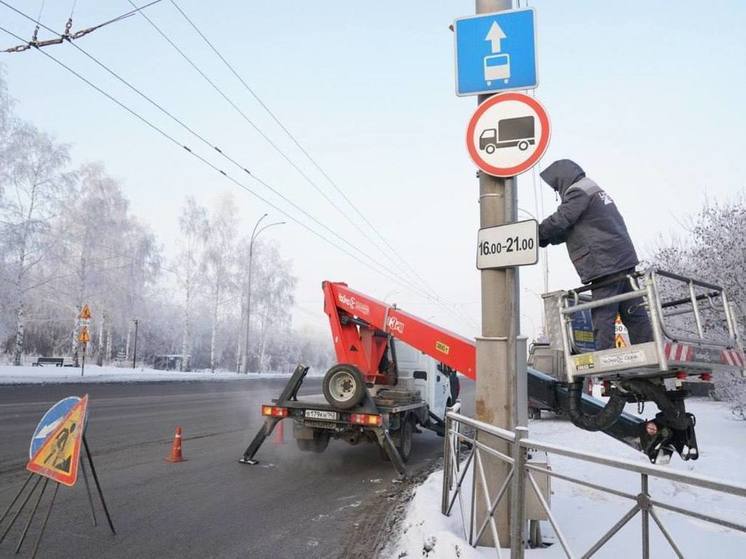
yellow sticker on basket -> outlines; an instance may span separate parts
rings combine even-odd
[[[579,342],[593,342],[594,340],[593,332],[589,331],[575,330],[574,333],[575,340]]]
[[[594,358],[592,354],[583,354],[575,357],[574,358],[575,367],[577,371],[584,370],[593,369],[595,365]]]

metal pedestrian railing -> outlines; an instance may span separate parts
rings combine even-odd
[[[531,491],[538,501],[552,527],[567,558],[592,557],[618,532],[639,513],[642,521],[641,558],[650,558],[650,518],[654,522],[678,558],[684,558],[683,554],[675,539],[662,521],[657,509],[670,511],[731,530],[746,533],[746,525],[654,499],[649,490],[651,478],[665,480],[746,498],[746,486],[734,484],[708,477],[581,451],[528,438],[528,429],[521,427],[508,431],[454,412],[447,413],[444,447],[444,468],[441,513],[447,516],[452,514],[457,503],[461,515],[465,538],[474,548],[483,541],[486,530],[490,529],[498,558],[502,557],[497,523],[495,517],[499,506],[509,493],[511,559],[523,559],[526,545],[526,530],[527,522],[525,506],[526,491]],[[632,507],[582,554],[577,554],[573,549],[557,518],[553,514],[537,480],[537,475],[549,476],[632,501]],[[634,494],[587,481],[528,462],[529,451],[538,451],[634,473],[640,475],[640,492]],[[506,464],[508,474],[500,487],[491,487],[487,480],[485,461],[490,457]],[[469,493],[465,495],[463,489],[468,486],[469,474],[472,480]],[[508,454],[494,447],[506,445],[510,450]],[[477,510],[479,501],[483,512],[478,519]],[[498,441],[491,446],[488,441]]]

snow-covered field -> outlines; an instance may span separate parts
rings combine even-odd
[[[251,373],[247,375],[224,371],[218,371],[214,373],[208,371],[190,372],[166,371],[140,367],[135,369],[122,367],[113,367],[90,365],[86,364],[83,377],[80,368],[45,366],[41,367],[23,366],[0,366],[0,384],[29,384],[54,383],[129,382],[174,381],[187,381],[226,380],[243,381],[260,379],[288,377],[290,373]],[[313,376],[311,371],[308,376]]]
[[[431,559],[481,559],[496,557],[494,549],[484,547],[472,548],[464,540],[464,532],[457,502],[449,518],[440,514],[442,470],[433,474],[418,488],[401,525],[400,540],[388,548],[385,556],[395,558],[427,557]],[[724,480],[746,487],[746,422],[735,418],[726,404],[700,399],[690,401],[688,409],[697,416],[697,432],[701,455],[698,461],[683,462],[675,455],[668,467]],[[551,502],[552,510],[574,553],[579,557],[633,506],[632,501],[553,478]],[[746,535],[675,513],[657,509],[660,519],[687,558],[746,557]],[[668,481],[650,478],[650,490],[653,498],[666,503],[746,524],[746,499]],[[647,463],[646,457],[602,434],[580,431],[567,421],[555,419],[530,421],[530,438],[582,450]],[[558,456],[550,456],[551,467],[555,471],[634,494],[639,493],[640,483],[639,475]],[[594,556],[604,558],[629,558],[641,556],[641,522],[639,513]],[[542,522],[542,534],[554,544],[545,549],[527,550],[526,556],[532,559],[553,559],[565,556],[548,522]],[[659,558],[676,557],[651,518],[651,557]],[[465,499],[464,508],[468,515],[468,503]],[[504,550],[503,557],[509,557],[509,550]]]

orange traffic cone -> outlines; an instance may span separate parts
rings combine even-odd
[[[275,427],[274,432],[273,444],[278,445],[285,444],[284,431],[284,424],[282,420],[279,420]]]
[[[177,426],[175,433],[170,456],[165,459],[167,462],[171,462],[173,463],[178,462],[185,461],[182,455],[182,428]]]

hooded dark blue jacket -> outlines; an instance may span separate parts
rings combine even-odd
[[[565,243],[571,260],[583,283],[588,283],[599,278],[634,268],[639,262],[632,242],[623,219],[611,197],[594,182],[586,177],[582,168],[571,160],[564,159],[554,162],[540,174],[541,178],[560,194],[561,203],[556,212],[545,219],[539,226],[540,246]]]

